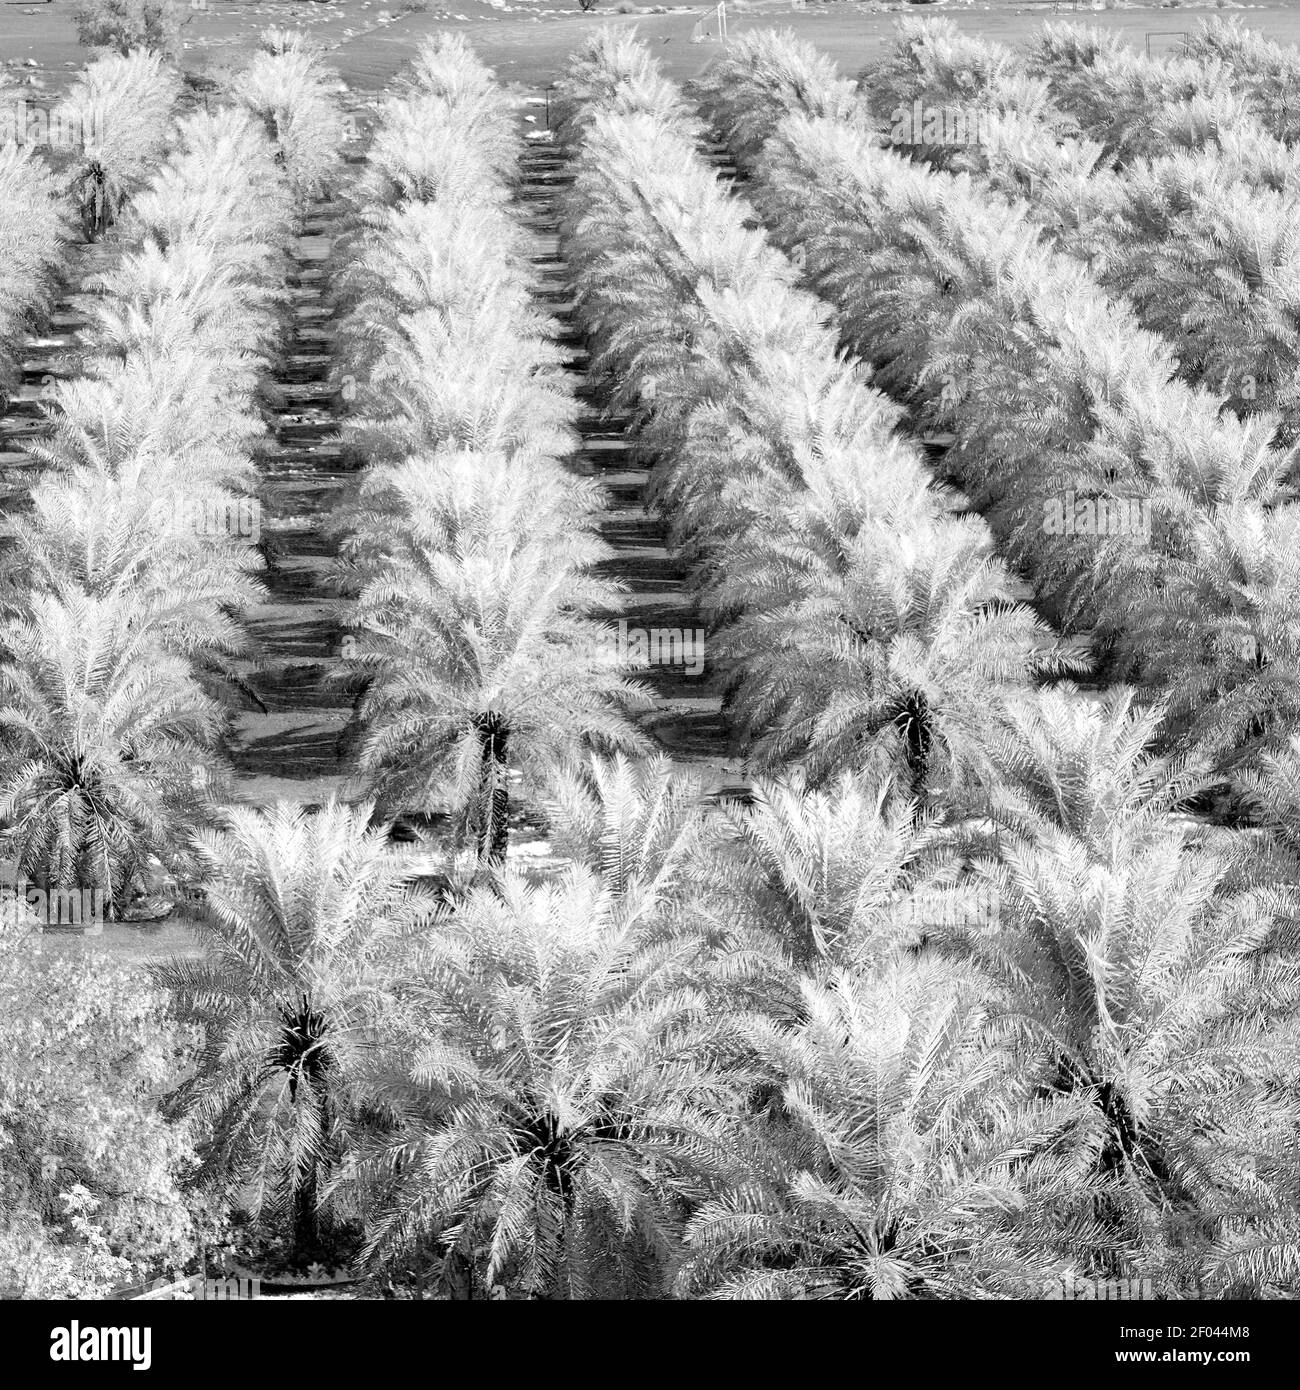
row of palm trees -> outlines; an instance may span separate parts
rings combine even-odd
[[[118,216],[114,235],[122,250],[114,265],[92,279],[80,303],[87,324],[74,355],[74,374],[54,388],[48,438],[29,448],[39,472],[28,511],[17,518],[4,566],[5,620],[0,635],[0,731],[7,759],[0,795],[10,851],[34,884],[103,889],[111,913],[119,916],[159,861],[174,871],[188,864],[191,828],[210,814],[222,780],[219,743],[227,718],[224,698],[248,649],[240,614],[262,594],[255,537],[220,519],[235,518],[256,483],[252,452],[265,429],[257,399],[261,373],[279,334],[288,245],[296,224],[293,191],[257,116],[230,106],[184,119],[169,157]]]
[[[1294,1290],[1300,1253],[1294,1145],[1298,747],[1272,757],[1252,786],[1262,828],[1255,838],[1207,832],[1175,814],[1209,770],[1153,755],[1160,717],[1118,689],[1092,705],[1065,691],[1021,691],[988,708],[985,815],[973,820],[957,798],[922,808],[845,747],[839,775],[757,782],[748,806],[708,807],[699,781],[661,759],[572,761],[549,777],[550,840],[567,869],[541,883],[500,864],[448,902],[413,887],[369,806],[237,811],[198,844],[208,883],[207,958],[160,971],[180,1013],[206,1026],[204,1053],[176,1099],[210,1127],[203,1175],[222,1194],[284,1224],[302,1261],[339,1252],[326,1227],[361,1225],[361,1255],[465,1297],[1038,1297],[1077,1277],[1148,1277],[1160,1293],[1269,1297]],[[678,100],[642,53],[597,42],[570,73],[565,121],[587,209],[571,208],[567,226],[600,355],[657,386],[643,419],[665,452],[703,406],[679,357],[687,332],[737,446],[699,454],[798,510],[817,489],[819,466],[759,456],[759,364],[778,367],[744,287],[759,286],[791,315],[810,372],[818,322],[780,258],[753,236],[740,273],[717,270],[738,247],[728,209],[698,169]],[[433,480],[420,562],[448,585],[486,512],[517,549],[527,547],[510,500],[517,475],[478,455],[453,529],[442,480],[466,447],[413,451],[434,412],[402,367],[406,338],[370,337],[425,305],[468,354],[475,321],[456,290],[486,304],[525,270],[499,254],[476,273],[455,214],[470,199],[479,240],[494,244],[509,145],[482,72],[449,43],[421,54],[419,82],[387,111],[341,288],[350,308],[345,364],[390,360],[391,370],[362,372],[364,414],[350,425],[391,476],[344,520],[374,508],[357,587],[387,555],[412,554],[414,462]],[[864,477],[827,463],[823,495],[866,496],[881,458],[903,479],[915,456],[882,425],[884,402],[858,416]],[[859,378],[821,363],[813,381],[839,380],[837,397],[875,400]],[[380,602],[405,603],[409,569],[392,567]],[[396,230],[424,218],[446,260]],[[434,390],[453,379],[445,352],[423,352]],[[740,499],[719,504],[742,519],[754,550],[767,543]],[[707,531],[709,554],[731,545],[731,522]],[[677,192],[669,198],[659,160],[676,160]],[[667,294],[634,254],[645,241]],[[388,284],[387,310],[361,311]]]
[[[141,187],[170,137],[181,84],[178,73],[142,49],[127,56],[109,55],[89,65],[73,84],[67,96],[51,110],[32,105],[18,89],[4,91],[13,140],[0,148],[0,414],[20,381],[23,338],[45,318],[59,285],[72,237],[75,207],[86,239],[102,235],[125,200]]]
[[[1017,602],[980,518],[950,514],[948,498],[933,488],[919,447],[898,433],[899,411],[840,356],[824,305],[796,284],[797,270],[752,227],[753,211],[726,192],[695,149],[696,125],[640,46],[606,36],[581,55],[561,95],[586,113],[576,139],[566,233],[580,319],[593,346],[594,368],[616,377],[618,397],[635,407],[641,446],[653,456],[652,488],[677,544],[695,558],[696,585],[715,629],[714,647],[732,664],[729,716],[751,742],[751,761],[762,770],[798,765],[816,780],[875,763],[897,774],[912,798],[971,781],[979,772],[978,730],[989,702],[1026,689],[1038,673],[1062,665],[1051,636],[1030,610]],[[599,65],[627,78],[611,88],[587,71]]]
[[[1062,24],[1046,24],[1025,55],[1028,73],[1047,82],[1051,100],[1073,118],[1082,134],[1102,144],[1107,156],[1122,163],[1138,157],[1162,155],[1171,108],[1215,109],[1235,120],[1252,116],[1266,133],[1285,142],[1294,137],[1294,124],[1286,116],[1285,82],[1297,70],[1294,56],[1244,29],[1239,23],[1216,18],[1199,21],[1182,53],[1154,58],[1128,46],[1116,33],[1099,28]]]
[[[348,136],[347,120],[333,92],[338,80],[324,67],[319,46],[299,32],[269,29],[260,36],[261,51],[229,83],[231,97],[265,122],[266,134],[286,172],[300,216],[308,205],[328,192],[338,179],[340,152]]]
[[[612,634],[592,615],[616,610],[619,590],[597,573],[608,552],[596,529],[603,498],[596,484],[565,471],[563,459],[574,450],[577,408],[552,321],[533,303],[526,237],[509,203],[519,143],[507,97],[463,42],[445,36],[419,51],[405,90],[387,101],[356,196],[355,229],[338,245],[336,287],[343,314],[337,339],[338,373],[354,386],[343,444],[369,464],[341,514],[343,617],[351,632],[343,663],[345,677],[361,686],[359,775],[384,812],[417,811],[455,816],[460,842],[476,859],[498,863],[506,852],[514,768],[530,793],[545,785],[557,766],[586,747],[637,749],[647,746],[628,715],[648,697],[623,675]]]
[[[10,398],[21,379],[22,352],[25,336],[50,306],[70,230],[57,179],[31,151],[11,143],[0,146],[0,413],[7,409]]]
[[[83,232],[88,239],[102,232],[128,195],[140,186],[168,140],[180,86],[179,76],[154,56],[139,50],[126,57],[111,55],[90,64],[74,83],[67,96],[51,110],[30,101],[19,88],[4,88],[6,142],[0,145],[0,359],[0,414],[20,380],[23,339],[48,313],[72,235],[71,204],[79,210]]]
[[[1296,753],[1271,791],[1270,831],[1250,863],[1172,815],[1198,773],[1150,755],[1158,719],[1119,692],[1095,708],[1055,695],[1015,702],[999,712],[998,796],[989,822],[975,829],[897,801],[869,777],[847,773],[822,791],[760,781],[747,808],[706,808],[699,783],[662,760],[595,762],[558,780],[549,808],[554,840],[571,867],[543,884],[504,868],[448,907],[417,891],[366,806],[234,811],[225,830],[200,837],[208,882],[207,958],[159,970],[181,1016],[205,1025],[202,1060],[176,1099],[210,1126],[204,1175],[217,1191],[288,1227],[298,1260],[339,1256],[340,1226],[359,1225],[361,1257],[466,1298],[501,1290],[512,1297],[1041,1297],[1075,1278],[1146,1277],[1161,1296],[1273,1297],[1294,1288],[1300,1254],[1294,1143],[1296,964],[1294,957]]]
[[[1176,363],[1167,345],[1141,329],[1127,305],[1108,296],[1084,266],[1042,244],[1028,207],[880,147],[863,122],[795,114],[781,124],[750,171],[753,196],[779,243],[802,256],[812,284],[837,306],[846,343],[879,365],[882,382],[911,400],[923,420],[957,435],[948,464],[1043,601],[1068,630],[1087,630],[1107,673],[1174,696],[1175,732],[1211,748],[1226,769],[1283,740],[1293,720],[1296,633],[1289,615],[1296,576],[1291,558],[1295,514],[1283,505],[1290,454],[1272,445],[1273,421],[1220,415],[1218,397],[1175,380]],[[1045,522],[1064,497],[1070,505],[1136,498],[1146,506],[1138,526],[1061,528]],[[756,106],[773,103],[774,87],[743,82],[744,53],[733,45],[731,112],[748,90]]]
[[[1245,94],[1254,113],[1278,140],[1291,146],[1300,133],[1300,112],[1293,110],[1295,86],[1300,79],[1300,60],[1293,46],[1283,46],[1238,23],[1203,21],[1197,25],[1187,39],[1184,50],[1188,57],[1205,61],[1217,60],[1225,66],[1235,87]]]
[[[905,152],[950,169],[970,169],[983,183],[1014,199],[1027,196],[1031,214],[1060,248],[1087,262],[1103,288],[1133,305],[1143,326],[1163,337],[1174,349],[1181,378],[1220,393],[1237,414],[1279,414],[1285,442],[1295,439],[1300,342],[1295,331],[1298,250],[1293,227],[1300,190],[1300,158],[1264,126],[1235,88],[1216,87],[1207,69],[1205,94],[1172,100],[1142,114],[1143,156],[1129,157],[1100,138],[1068,83],[1055,104],[1046,78],[1029,75],[1055,35],[1047,34],[1024,58],[1009,47],[962,35],[951,22],[904,27],[894,48],[860,75],[864,103],[879,123],[899,104],[930,109],[958,102],[980,113],[979,141],[972,144],[910,144]],[[1162,61],[1135,56],[1113,36],[1095,36],[1097,52],[1082,73],[1150,67],[1164,72]],[[1091,102],[1108,90],[1101,76],[1082,84]],[[1236,32],[1221,25],[1206,35]]]

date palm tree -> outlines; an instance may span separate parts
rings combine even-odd
[[[180,74],[157,53],[141,46],[123,54],[110,54],[90,64],[52,114],[53,128],[74,142],[71,150],[58,152],[72,157],[67,175],[73,199],[81,209],[82,226],[88,239],[101,237],[115,221],[124,204],[138,191],[161,161],[171,132],[181,91]]]
[[[1234,882],[1229,858],[1213,844],[1199,843],[1169,809],[1196,787],[1196,768],[1161,762],[1146,749],[1159,716],[1134,712],[1128,694],[1114,695],[1092,712],[1054,692],[1011,717],[1001,818],[1012,829],[975,868],[999,901],[999,931],[950,930],[945,937],[997,988],[995,1010],[1023,1041],[1025,1067],[1053,1094],[1083,1098],[1094,1110],[1093,1122],[1080,1134],[1101,1190],[1093,1207],[1100,1224],[1144,1265],[1176,1280],[1190,1273],[1167,1258],[1165,1212],[1195,1210],[1226,1239],[1233,1220],[1261,1213],[1251,1147],[1276,1130],[1275,1111],[1291,1070],[1279,1041],[1296,1001],[1293,965],[1283,947],[1276,894]],[[1103,1244],[1093,1255],[1100,1262],[1115,1258]]]
[[[641,112],[653,115],[661,126],[679,129],[689,136],[699,132],[700,123],[680,91],[664,78],[661,66],[643,42],[611,28],[601,28],[574,52],[552,95],[551,125],[558,145],[573,151],[597,114]]]
[[[1193,521],[1184,556],[1168,566],[1159,586],[1141,585],[1133,592],[1126,643],[1135,654],[1144,683],[1165,694],[1174,733],[1186,747],[1199,750],[1224,770],[1251,764],[1262,752],[1283,747],[1295,722],[1300,689],[1300,632],[1295,609],[1300,580],[1295,554],[1297,520],[1292,507],[1263,508],[1243,503],[1222,507]]]
[[[1300,113],[1293,96],[1300,76],[1300,66],[1290,45],[1281,45],[1236,21],[1216,17],[1199,20],[1185,41],[1183,51],[1188,58],[1208,65],[1217,62],[1225,65],[1236,88],[1244,90],[1255,114],[1278,139],[1290,146],[1300,132]]]
[[[154,631],[132,624],[138,609],[118,593],[95,599],[72,590],[64,595],[45,593],[32,596],[23,615],[9,618],[0,629],[0,734],[8,766],[0,786],[0,814],[8,822],[7,841],[24,872],[37,887],[100,889],[112,919],[123,916],[151,856],[183,866],[189,830],[206,816],[203,789],[221,767],[213,745],[222,723],[221,709],[200,690],[186,661],[159,648]]]
[[[1014,49],[978,36],[963,34],[950,19],[907,18],[901,22],[893,47],[862,70],[858,77],[859,88],[877,126],[886,128],[899,152],[947,168],[970,143],[979,144],[985,122],[992,116],[1014,111],[1053,134],[1072,124],[1050,102],[1047,82],[1026,72],[1022,56]],[[949,111],[958,115],[961,124],[950,130],[940,129],[936,140],[927,140],[926,118],[941,112],[946,125]],[[905,141],[893,140],[895,124],[902,124]],[[917,103],[922,114],[921,129],[914,128]]]
[[[325,191],[338,172],[341,147],[347,134],[344,118],[328,89],[331,75],[300,35],[268,30],[261,37],[262,50],[235,78],[230,89],[237,102],[262,120],[285,171],[300,211]]]
[[[376,1203],[366,1249],[378,1259],[392,1258],[422,1239],[439,1242],[480,1287],[500,1286],[514,1296],[549,1298],[662,1296],[680,1237],[683,1210],[679,1192],[718,1161],[727,1140],[722,1121],[733,1079],[713,1064],[707,1039],[720,1028],[690,978],[698,947],[690,937],[665,945],[644,916],[619,913],[615,896],[591,870],[575,865],[556,881],[536,886],[510,872],[437,919],[403,1002],[402,1016],[411,1023],[396,1050],[405,1081],[401,1131],[363,1150],[357,1173]]]
[[[870,970],[923,943],[932,924],[949,912],[977,911],[977,902],[960,885],[960,863],[935,812],[917,816],[911,803],[889,798],[889,788],[848,772],[821,790],[810,790],[798,773],[783,781],[759,779],[746,805],[720,807],[714,814],[693,917],[725,932],[729,950],[742,943],[776,949],[800,971],[813,975],[833,967]]]
[[[796,112],[813,117],[865,121],[867,108],[853,82],[840,76],[833,63],[812,44],[798,39],[793,30],[762,29],[740,33],[688,88],[707,121],[742,168],[749,168],[782,119]]]
[[[615,590],[591,571],[605,551],[592,526],[597,492],[552,466],[523,470],[505,456],[460,453],[370,471],[363,483],[353,571],[343,577],[359,596],[345,618],[357,634],[347,667],[367,681],[358,716],[366,731],[359,756],[360,773],[385,807],[438,809],[445,805],[465,816],[468,840],[489,863],[503,859],[508,839],[510,768],[518,766],[529,789],[545,786],[550,775],[585,750],[641,749],[647,745],[624,711],[649,702],[642,687],[623,678],[610,633],[586,614],[615,606]]]
[[[619,916],[661,915],[682,907],[700,887],[698,864],[705,827],[703,780],[695,770],[678,768],[662,753],[636,759],[617,753],[612,759],[595,756],[561,772],[553,779],[546,806],[552,851],[559,860],[581,864],[600,875],[607,890],[615,897]]]
[[[1037,1232],[1037,1216],[1083,1178],[1079,1165],[1051,1153],[1078,1107],[1035,1099],[1029,1077],[997,1042],[976,981],[938,960],[903,958],[878,972],[833,971],[824,982],[804,981],[801,1018],[788,1024],[747,1017],[742,1025],[760,1072],[771,1079],[774,1119],[761,1133],[734,1142],[736,1160],[726,1189],[707,1198],[691,1216],[678,1290],[688,1295],[744,1299],[923,1299],[1024,1294],[1066,1263]]]
[[[1112,32],[1093,26],[1046,24],[1029,46],[1025,61],[1030,75],[1046,80],[1053,104],[1075,120],[1084,135],[1103,144],[1108,157],[1120,162],[1162,152],[1151,144],[1154,119],[1169,105],[1218,92],[1229,84],[1223,64],[1165,56],[1155,57],[1130,48]]]
[[[383,1101],[367,1092],[367,1080],[391,996],[390,967],[405,935],[428,904],[411,886],[412,869],[388,848],[386,827],[371,828],[372,806],[347,807],[331,802],[313,813],[286,802],[268,809],[232,808],[219,827],[199,833],[195,846],[206,886],[200,925],[203,960],[176,959],[153,967],[154,978],[171,992],[174,1013],[204,1030],[196,1067],[174,1097],[178,1110],[201,1117],[210,1132],[199,1180],[243,1203],[259,1220],[287,1223],[297,1260],[316,1259],[324,1231],[320,1206],[322,1188],[362,1125],[383,1122]]]
[[[845,767],[896,773],[906,796],[916,802],[943,786],[955,790],[988,774],[989,705],[1026,688],[1038,672],[1058,669],[1065,663],[1044,623],[1013,598],[1006,572],[988,549],[987,534],[978,522],[945,517],[924,528],[919,518],[906,533],[873,521],[825,552],[777,550],[770,564],[740,576],[736,602],[746,613],[719,638],[720,649],[740,662],[732,708],[743,727],[759,731],[753,755],[761,767],[796,762],[818,781]]]

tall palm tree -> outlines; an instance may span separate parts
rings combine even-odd
[[[176,1013],[204,1028],[196,1072],[177,1092],[176,1104],[211,1127],[200,1178],[265,1220],[287,1222],[297,1259],[315,1259],[322,1235],[320,1200],[323,1186],[362,1124],[383,1121],[382,1103],[365,1089],[391,993],[391,958],[426,901],[411,888],[412,869],[387,848],[386,828],[370,828],[372,806],[345,807],[332,802],[313,813],[293,804],[229,810],[221,827],[200,833],[195,843],[206,886],[199,928],[205,956],[199,961],[178,959],[154,967],[155,978],[172,992]]]
[[[717,1167],[726,1139],[721,1120],[732,1079],[713,1064],[707,1041],[713,1027],[705,997],[691,987],[690,973],[699,947],[690,937],[664,945],[644,916],[620,914],[616,897],[591,870],[575,865],[556,882],[535,886],[509,873],[436,921],[401,1012],[411,1025],[398,1048],[406,1083],[404,1128],[364,1152],[358,1175],[378,1193],[367,1249],[380,1258],[395,1256],[420,1239],[434,1238],[474,1272],[476,1285],[500,1285],[516,1295],[551,1298],[655,1296],[663,1292],[680,1235],[683,1211],[674,1187],[702,1167]]]

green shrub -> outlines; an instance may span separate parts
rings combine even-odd
[[[137,971],[99,955],[69,957],[43,946],[11,896],[0,907],[0,1296],[26,1298],[94,1298],[152,1271],[183,1267],[194,1254],[199,1233],[181,1188],[196,1159],[191,1124],[169,1120],[161,1111],[164,1098],[188,1068],[195,1035],[166,1016],[166,995]]]

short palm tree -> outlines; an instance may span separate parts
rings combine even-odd
[[[624,678],[610,633],[586,614],[614,606],[614,590],[591,573],[604,550],[589,521],[596,501],[593,490],[538,461],[527,473],[502,455],[442,454],[395,469],[373,469],[363,484],[362,505],[372,509],[356,520],[355,564],[343,579],[359,596],[345,616],[357,635],[347,669],[367,682],[358,715],[366,730],[360,754],[360,773],[386,808],[452,809],[466,815],[468,840],[488,862],[503,859],[508,840],[509,768],[518,766],[530,788],[545,784],[549,775],[585,751],[639,750],[647,745],[624,711],[649,702],[643,687]]]
[[[703,781],[697,772],[678,768],[663,754],[634,759],[621,754],[608,758],[595,756],[554,776],[546,805],[552,851],[559,859],[579,863],[600,874],[607,889],[617,898],[620,915],[656,915],[681,904],[698,886],[696,871],[704,827]]]
[[[1173,734],[1224,769],[1253,763],[1261,752],[1283,746],[1300,710],[1300,621],[1296,606],[1300,591],[1300,571],[1295,548],[1300,534],[1292,507],[1265,508],[1244,501],[1195,518],[1182,556],[1168,564],[1158,582],[1137,586],[1131,595],[1126,643],[1145,683],[1167,696]]]
[[[134,607],[118,593],[94,599],[73,590],[63,597],[48,593],[33,595],[24,613],[0,626],[0,732],[8,765],[0,787],[0,814],[9,822],[8,843],[24,870],[39,887],[102,889],[110,916],[121,917],[151,855],[177,865],[194,824],[206,815],[203,789],[217,760],[213,744],[222,723],[220,708],[201,691],[184,659],[161,650],[152,631],[133,629]]]
[[[853,82],[839,76],[833,63],[812,44],[798,40],[792,30],[763,29],[747,32],[728,42],[725,52],[690,85],[691,94],[699,99],[702,112],[743,169],[748,168],[782,119],[791,114],[865,121],[866,111]]]
[[[718,639],[721,650],[740,661],[732,707],[743,726],[755,732],[755,760],[766,768],[798,761],[815,781],[844,768],[896,772],[906,796],[920,803],[931,791],[987,777],[988,706],[1025,689],[1038,672],[1059,669],[1067,662],[1044,623],[1014,599],[1006,570],[990,552],[983,525],[961,519],[918,520],[905,532],[871,521],[841,540],[839,551],[783,547],[744,570],[728,585],[745,614]]]
[[[887,785],[873,787],[865,778],[846,773],[821,790],[809,790],[798,773],[784,781],[758,780],[746,806],[723,806],[715,815],[709,852],[694,913],[726,927],[734,942],[767,939],[800,970],[813,974],[829,965],[875,967],[925,940],[930,920],[976,907],[959,886],[959,864],[934,813],[917,817],[910,803],[889,798]]]
[[[996,788],[988,806],[994,822],[1031,841],[1063,832],[1086,847],[1089,856],[1104,857],[1115,852],[1116,845],[1138,848],[1169,833],[1170,817],[1204,787],[1208,770],[1202,760],[1158,756],[1163,709],[1159,704],[1140,704],[1135,690],[1117,685],[1097,695],[1064,682],[1008,702],[1001,712],[1001,727],[990,734],[990,751],[997,770]]]
[[[1286,1050],[1278,1044],[1295,1001],[1294,969],[1284,945],[1276,893],[1233,883],[1229,857],[1192,839],[1189,827],[1169,813],[1196,785],[1195,770],[1159,761],[1148,750],[1157,715],[1134,713],[1122,692],[1091,712],[1057,693],[1020,712],[1011,726],[1024,732],[996,754],[1006,771],[995,819],[1011,827],[993,856],[978,860],[975,873],[994,891],[999,905],[998,931],[949,930],[942,935],[995,985],[998,1012],[1021,1040],[1025,1065],[1050,1093],[1084,1098],[1096,1116],[1081,1134],[1095,1176],[1106,1185],[1095,1207],[1102,1225],[1147,1264],[1162,1259],[1163,1216],[1171,1210],[1199,1209],[1209,1223],[1259,1209],[1251,1146],[1272,1128],[1270,1112],[1290,1070]]]
[[[933,958],[903,958],[880,972],[835,971],[823,982],[805,981],[800,1019],[780,1024],[750,1017],[741,1024],[761,1072],[769,1076],[774,1094],[772,1117],[763,1130],[735,1140],[736,1161],[726,1189],[702,1202],[687,1227],[687,1254],[677,1285],[683,1293],[725,1298],[845,1300],[966,1297],[1023,1292],[1061,1263],[1034,1233],[1036,1211],[1067,1190],[1078,1169],[1050,1152],[1070,1120],[1073,1107],[1036,1100],[1024,1071],[996,1042],[976,981]]]
[[[574,53],[552,96],[552,125],[557,143],[568,149],[575,148],[595,116],[602,111],[649,113],[663,126],[674,125],[691,132],[699,130],[699,123],[681,93],[664,78],[661,67],[644,43],[608,28],[597,31]]]
[[[358,1174],[377,1194],[367,1249],[381,1258],[395,1256],[420,1239],[435,1239],[477,1276],[475,1282],[523,1296],[557,1298],[654,1296],[662,1294],[678,1243],[683,1209],[674,1188],[702,1165],[716,1167],[726,1140],[720,1119],[732,1081],[714,1065],[706,1040],[712,1027],[705,997],[690,987],[696,943],[656,944],[646,919],[618,913],[616,896],[591,871],[576,865],[557,881],[536,887],[509,873],[435,922],[402,1010],[411,1025],[399,1051],[406,1080],[404,1128],[364,1153]]]
[[[322,1233],[320,1191],[360,1126],[383,1116],[364,1088],[388,1005],[390,957],[424,902],[410,887],[411,871],[388,847],[385,828],[370,828],[371,806],[345,807],[332,802],[313,813],[290,803],[229,810],[221,827],[200,833],[195,844],[205,882],[205,903],[199,923],[204,959],[172,961],[154,968],[156,979],[171,991],[177,1015],[203,1026],[204,1039],[195,1073],[179,1090],[176,1104],[211,1127],[201,1179],[247,1206],[256,1217],[288,1224],[296,1258],[315,1259]]]

